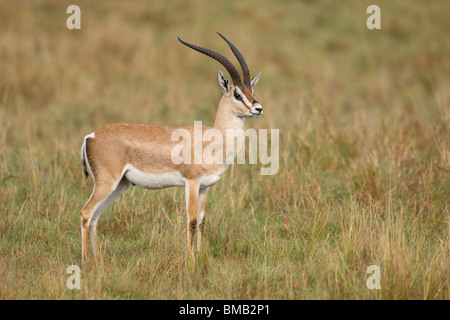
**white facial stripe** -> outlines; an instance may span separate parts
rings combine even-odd
[[[239,88],[240,87],[235,87],[236,90],[240,95],[244,103],[249,107],[253,106],[252,105],[245,95],[242,92]]]

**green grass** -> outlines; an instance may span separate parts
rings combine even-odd
[[[137,1],[131,5],[118,1],[98,2],[78,1],[82,14],[82,30],[70,31],[65,27],[67,1],[44,1],[33,3],[0,1],[0,268],[0,299],[449,299],[450,187],[449,114],[450,61],[448,4],[441,1],[380,1],[382,30],[367,30],[366,25],[368,1],[355,1],[338,5],[332,1],[247,1],[231,2]],[[83,137],[106,123],[121,122],[187,126],[197,120],[212,126],[221,91],[217,82],[218,63],[180,45],[176,36],[231,56],[231,52],[214,31],[222,32],[241,49],[253,74],[264,71],[255,93],[264,108],[263,118],[246,120],[246,127],[280,129],[280,170],[275,176],[260,176],[260,165],[233,165],[209,194],[203,252],[194,266],[187,258],[183,189],[152,191],[132,187],[103,214],[99,223],[99,237],[104,260],[103,267],[90,264],[82,267],[82,290],[67,290],[67,266],[81,265],[80,210],[92,191],[92,179],[84,179],[79,153]],[[367,269],[371,265],[381,266],[381,290],[366,289]]]

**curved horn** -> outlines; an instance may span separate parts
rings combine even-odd
[[[183,44],[187,46],[192,49],[202,53],[216,60],[224,66],[230,75],[234,84],[237,85],[241,85],[242,83],[241,79],[238,72],[234,66],[227,58],[220,54],[214,51],[198,46],[188,43],[182,40],[178,36],[178,40]]]
[[[242,69],[243,73],[244,86],[245,85],[249,87],[250,87],[250,72],[248,67],[242,55],[236,47],[227,39],[221,34],[217,32],[228,44],[230,47],[232,51],[238,60]]]

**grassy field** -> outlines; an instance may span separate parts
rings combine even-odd
[[[366,9],[373,1],[277,1],[136,1],[131,4],[120,1],[4,1],[0,1],[0,299],[449,299],[450,257],[450,148],[450,79],[449,4],[445,1],[375,1],[381,7],[381,30],[366,29]],[[260,165],[233,165],[209,193],[203,251],[194,267],[188,262],[186,250],[186,224],[183,189],[147,190],[132,187],[103,214],[99,224],[99,237],[104,259],[104,268],[90,264],[82,267],[81,290],[69,290],[66,286],[68,265],[81,265],[80,210],[89,197],[94,183],[83,176],[79,153],[83,137],[106,123],[122,122],[170,125],[192,125],[195,119],[212,126],[221,93],[217,80],[218,63],[180,45],[176,36],[233,57],[226,44],[215,32],[220,31],[241,49],[254,76],[262,69],[263,73],[255,94],[265,109],[262,118],[246,120],[246,128],[280,129],[280,170],[275,176],[260,176]],[[71,3],[81,6],[81,30],[66,29],[67,8]],[[366,285],[368,265],[380,266],[381,290],[369,290]]]

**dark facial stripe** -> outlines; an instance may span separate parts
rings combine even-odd
[[[239,88],[241,91],[245,96],[249,102],[255,101],[253,97],[251,88],[248,88],[243,86],[239,86]]]

